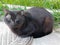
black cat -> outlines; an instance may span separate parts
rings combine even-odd
[[[6,24],[7,24],[12,31],[13,32],[19,36],[24,37],[33,36],[35,38],[41,37],[46,35],[52,32],[53,26],[53,16],[46,10],[45,9],[45,8],[34,7],[32,8],[27,10],[13,11],[8,10],[4,10],[5,14],[4,20]]]

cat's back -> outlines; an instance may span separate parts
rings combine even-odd
[[[33,18],[39,21],[40,21],[40,24],[44,19],[44,18],[48,17],[52,19],[53,21],[53,17],[45,8],[37,7],[33,7],[33,8],[26,10],[31,14],[32,18]]]

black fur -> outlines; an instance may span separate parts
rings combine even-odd
[[[30,9],[23,11],[25,10],[19,11],[13,11],[5,10],[5,12],[6,14],[4,19],[5,21],[12,31],[13,32],[19,36],[24,37],[33,36],[35,38],[44,36],[52,32],[53,26],[53,16],[47,11],[43,8],[34,7]],[[9,20],[7,20],[9,19],[5,17],[8,17],[8,14],[11,16]],[[11,20],[13,21],[10,21]],[[14,23],[13,24],[13,22],[14,22]]]

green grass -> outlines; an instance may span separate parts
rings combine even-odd
[[[54,12],[53,16],[54,16],[55,21],[59,23],[60,21],[60,12],[56,12],[58,13]]]
[[[60,23],[60,12],[55,12],[52,14],[54,17],[54,26],[55,28],[59,27]]]
[[[0,0],[3,4],[13,4],[17,5],[30,6],[35,6],[48,8],[53,9],[59,9],[60,7],[60,0]]]

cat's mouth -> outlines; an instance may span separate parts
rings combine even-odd
[[[16,26],[17,27],[10,27],[11,29],[16,30],[20,29],[20,28]]]
[[[18,25],[16,26],[11,27],[14,29],[20,29],[22,25]]]

